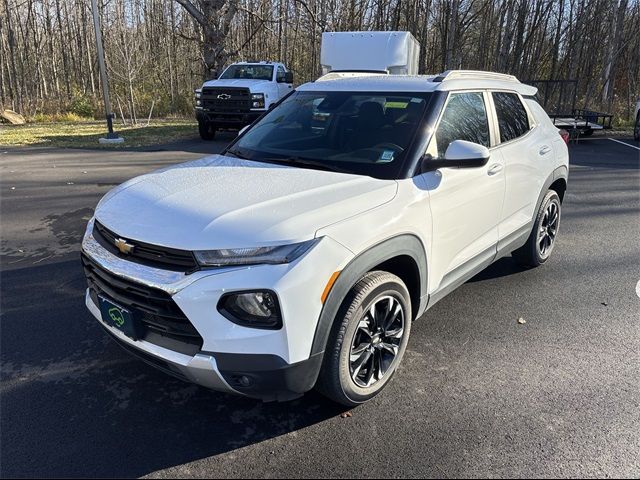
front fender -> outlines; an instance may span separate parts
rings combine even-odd
[[[414,319],[424,312],[427,302],[427,262],[425,250],[421,241],[413,234],[402,234],[383,241],[369,248],[352,259],[340,273],[325,301],[318,321],[312,346],[311,355],[324,352],[330,332],[339,309],[348,293],[361,277],[377,265],[398,256],[410,256],[418,267],[420,300]]]

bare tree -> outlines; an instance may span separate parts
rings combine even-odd
[[[99,9],[112,91],[132,120],[152,109],[156,115],[191,114],[193,91],[213,71],[219,72],[232,61],[254,59],[283,60],[294,72],[298,83],[315,79],[319,73],[320,38],[323,31],[360,30],[410,30],[422,45],[418,66],[423,73],[436,73],[446,68],[471,68],[513,73],[523,79],[543,78],[578,79],[578,105],[611,111],[621,118],[628,118],[630,101],[640,95],[640,2],[625,0],[99,0]],[[82,115],[102,116],[89,0],[0,0],[0,102],[25,114],[72,111]]]

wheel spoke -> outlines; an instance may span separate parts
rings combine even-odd
[[[390,353],[395,357],[396,356],[399,349],[399,346],[391,343],[384,342],[380,344],[382,348]]]
[[[543,226],[547,226],[549,221],[549,210],[547,209],[544,214],[542,219],[541,224]]]
[[[368,322],[364,319],[359,322],[359,324],[356,330],[363,333],[370,337],[374,336],[373,335],[370,328],[369,322]]]
[[[378,325],[378,321],[376,309],[376,303],[375,303],[371,305],[369,312],[372,321],[371,325],[372,329],[376,329]]]
[[[364,382],[367,387],[374,383],[376,375],[376,350],[370,356],[370,361],[367,363],[369,364],[366,376]]]
[[[371,347],[371,343],[363,343],[358,346],[354,348],[352,348],[350,356],[350,361],[351,363],[355,362],[364,355],[367,350]]]
[[[400,339],[404,332],[404,328],[400,327],[393,330],[389,330],[384,333],[384,336],[387,338]]]
[[[355,381],[364,365],[369,361],[372,356],[371,350],[367,349],[355,363],[355,365],[352,364],[352,377]]]

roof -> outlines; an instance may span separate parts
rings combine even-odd
[[[419,92],[450,91],[476,89],[489,89],[515,91],[523,95],[535,95],[537,91],[535,87],[520,83],[514,76],[490,72],[455,70],[436,75],[392,75],[358,72],[332,72],[314,81],[298,87],[298,91],[364,91]]]

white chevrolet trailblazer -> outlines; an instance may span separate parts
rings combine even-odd
[[[137,177],[112,190],[100,201],[84,235],[82,259],[88,283],[86,306],[122,347],[165,372],[213,389],[266,400],[289,400],[315,387],[327,396],[346,405],[361,404],[380,392],[396,372],[407,346],[413,320],[462,283],[499,258],[511,254],[524,265],[537,266],[547,261],[556,243],[568,173],[568,151],[564,140],[533,96],[537,90],[508,75],[467,71],[449,71],[435,77],[336,73],[298,88],[243,132],[220,154]]]

